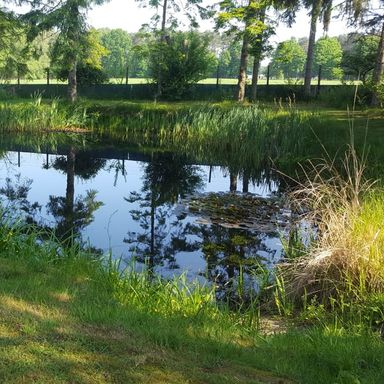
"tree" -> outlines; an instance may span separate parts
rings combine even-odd
[[[370,35],[358,35],[351,37],[352,45],[349,49],[344,51],[342,57],[341,66],[345,74],[352,76],[356,79],[360,79],[363,83],[367,83],[369,74],[373,71],[375,64],[376,52],[379,42],[379,37]]]
[[[214,45],[212,44],[212,40],[210,35],[209,35],[211,43],[210,44],[210,50],[215,53],[217,60],[217,64],[219,68],[216,67],[214,72],[209,77],[217,77],[217,69],[219,69],[219,77],[224,78],[236,78],[238,73],[241,48],[241,43],[237,37],[233,35],[220,34],[220,35],[216,34],[216,40],[221,39]]]
[[[124,78],[128,69],[129,63],[129,59],[132,53],[132,40],[130,35],[125,31],[121,29],[114,29],[110,30],[105,30],[101,31],[101,42],[108,51],[108,54],[102,58],[102,64],[103,68],[110,78]]]
[[[221,11],[218,16],[216,25],[219,28],[227,27],[229,32],[237,31],[238,36],[242,38],[242,45],[240,57],[240,63],[239,67],[237,88],[235,97],[237,101],[242,102],[245,97],[245,91],[247,76],[247,66],[251,40],[260,35],[266,27],[262,18],[263,11],[265,8],[264,4],[255,0],[249,0],[247,5],[240,4],[233,1],[222,1],[220,4]]]
[[[321,66],[322,77],[328,79],[340,79],[342,76],[342,71],[340,66],[342,57],[342,50],[341,45],[337,38],[324,37],[318,40],[315,45],[314,56],[314,62],[317,66]]]
[[[130,58],[129,64],[131,69],[130,71],[132,77],[149,77],[149,56],[150,42],[154,39],[151,35],[145,32],[141,31],[140,32],[131,34],[132,44],[132,54]]]
[[[313,74],[314,50],[316,38],[317,26],[317,22],[321,17],[323,21],[324,30],[327,31],[329,26],[332,8],[332,0],[305,0],[304,3],[305,7],[310,10],[311,21],[310,24],[310,31],[308,41],[308,47],[305,66],[304,83],[304,92],[307,97],[311,95],[311,82]]]
[[[306,55],[302,47],[298,43],[295,39],[291,39],[279,43],[276,49],[273,54],[272,65],[272,69],[274,76],[280,77],[279,76],[280,73],[286,79],[290,79],[299,77],[301,75],[304,68],[305,60]]]
[[[91,29],[86,32],[84,37],[85,41],[84,50],[78,55],[78,59],[76,71],[76,76],[77,84],[82,85],[88,85],[101,84],[108,81],[108,75],[103,71],[102,64],[102,58],[107,55],[108,51],[101,43],[99,31]],[[60,46],[53,45],[53,50],[51,54],[53,63],[55,64],[55,71],[58,78],[64,81],[68,76],[70,69],[67,65],[66,60],[66,56],[62,54]]]
[[[241,51],[238,81],[236,93],[236,99],[240,102],[244,100],[247,75],[248,57],[250,53],[253,54],[255,61],[253,67],[253,72],[256,78],[253,84],[253,94],[255,95],[259,67],[263,52],[266,48],[264,45],[267,39],[273,32],[273,28],[271,28],[270,21],[266,21],[267,10],[272,7],[276,10],[283,10],[281,18],[291,24],[295,15],[298,2],[295,0],[282,0],[275,2],[268,0],[249,0],[246,5],[235,0],[224,0],[220,2],[221,11],[218,16],[216,24],[217,28],[227,27],[229,32],[236,32],[238,36],[242,38],[242,47]]]
[[[157,85],[160,81],[159,76],[161,76],[162,94],[172,98],[176,98],[182,95],[191,85],[204,78],[205,78],[210,68],[214,63],[214,55],[208,50],[208,41],[205,37],[194,31],[188,32],[176,32],[169,36],[166,42],[160,44],[156,41],[153,42],[150,49],[150,62],[151,76]]]
[[[350,0],[346,2],[346,8],[345,10],[350,17],[350,23],[354,25],[358,24],[369,30],[373,34],[377,34],[379,38],[377,47],[375,51],[376,52],[372,78],[373,97],[372,98],[371,103],[374,107],[380,103],[380,94],[382,94],[382,82],[384,70],[384,15],[383,8],[384,0],[379,0],[374,4],[379,7],[374,8],[369,1],[354,1]]]
[[[25,32],[23,26],[19,21],[13,12],[10,12],[3,8],[0,8],[0,68],[1,78],[5,80],[22,71],[26,72],[25,59],[26,47],[23,41],[23,38],[25,41]]]
[[[185,16],[189,19],[191,28],[195,28],[198,27],[197,18],[198,16],[207,17],[208,14],[206,9],[201,6],[202,0],[186,0],[182,1],[176,0],[136,0],[142,3],[144,7],[148,6],[157,9],[155,10],[161,9],[161,17],[158,13],[151,19],[154,23],[155,30],[158,30],[158,37],[159,45],[162,46],[167,42],[167,30],[174,30],[179,24],[179,19],[169,13],[173,11],[179,16],[181,10],[183,10]],[[155,96],[155,99],[162,95],[163,90],[162,81],[162,66],[158,65],[158,73],[156,76],[157,92]],[[160,49],[158,52],[158,57],[161,63],[163,61],[161,51]],[[157,28],[159,21],[161,25],[160,29]]]
[[[48,3],[41,5],[40,2],[32,3],[35,7],[32,11],[25,15],[24,19],[29,21],[31,25],[31,37],[36,37],[38,33],[44,30],[50,30],[54,28],[58,29],[58,35],[54,47],[54,57],[62,62],[68,70],[68,97],[71,102],[75,101],[77,97],[77,66],[83,54],[89,47],[90,37],[86,33],[85,12],[93,5],[98,5],[108,0],[70,0],[58,1]]]

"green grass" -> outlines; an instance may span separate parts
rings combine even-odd
[[[41,96],[36,96],[30,101],[19,102],[16,100],[9,102],[0,103],[0,131],[5,132],[11,132],[24,131],[35,132],[85,128],[89,123],[86,110],[82,107],[60,103],[59,100],[53,100],[49,102],[42,102]]]
[[[38,242],[40,234],[29,227],[4,222],[0,227],[0,375],[3,383],[37,382],[42,383],[80,382],[85,383],[335,383],[379,383],[384,381],[384,345],[378,333],[384,320],[384,271],[382,262],[384,242],[382,233],[384,205],[382,194],[366,194],[358,212],[349,217],[345,199],[335,200],[335,219],[349,219],[337,227],[329,227],[328,239],[344,239],[343,249],[356,257],[350,265],[356,269],[336,269],[349,272],[338,280],[338,296],[333,296],[333,307],[309,295],[307,290],[315,275],[309,274],[310,281],[305,284],[299,310],[291,304],[280,310],[297,316],[288,318],[278,317],[273,301],[268,304],[269,313],[255,301],[252,306],[235,311],[215,302],[213,289],[189,284],[182,278],[166,282],[128,268],[123,274],[118,265],[108,260],[103,262],[76,248],[63,249],[53,237],[43,243]],[[270,156],[282,170],[306,159],[320,156],[326,147],[331,155],[342,153],[349,142],[352,125],[356,149],[369,149],[369,174],[380,170],[384,161],[382,146],[384,134],[382,110],[362,110],[354,113],[353,120],[349,112],[299,105],[282,108],[278,105],[239,106],[232,104],[99,102],[83,101],[74,107],[55,102],[43,103],[39,100],[21,103],[15,100],[0,107],[0,126],[4,128],[41,131],[50,128],[73,128],[71,111],[89,111],[75,123],[93,129],[122,145],[131,141],[177,150],[234,167],[254,169]],[[329,225],[333,223],[328,216],[325,221]],[[341,250],[340,241],[335,248]]]
[[[129,272],[124,276],[119,273],[115,265],[108,264],[103,268],[101,262],[75,249],[61,251],[53,239],[41,245],[36,244],[38,233],[16,226],[12,227],[0,226],[1,251],[0,258],[0,375],[3,383],[20,383],[27,382],[50,383],[76,382],[87,383],[271,383],[379,383],[384,376],[384,345],[378,336],[368,329],[349,331],[341,327],[325,326],[298,329],[288,328],[279,320],[264,319],[264,325],[249,320],[249,312],[232,312],[215,304],[210,290],[200,286],[189,292],[182,281],[163,282],[156,280],[151,282],[146,275]],[[280,334],[266,334],[276,328]]]
[[[337,110],[309,104],[281,104],[239,105],[233,102],[210,103],[188,102],[166,103],[115,101],[102,101],[82,100],[73,106],[57,100],[44,102],[38,97],[30,101],[13,100],[0,104],[0,129],[4,132],[26,131],[30,132],[53,131],[78,131],[82,129],[89,129],[102,136],[102,140],[114,141],[120,145],[124,143],[137,144],[184,153],[206,163],[219,163],[240,171],[244,168],[259,169],[261,165],[265,168],[269,164],[288,174],[293,175],[297,169],[298,162],[321,157],[325,147],[331,157],[344,152],[350,140],[350,132],[353,125],[356,148],[360,153],[364,149],[368,151],[369,173],[376,178],[383,173],[384,155],[382,148],[384,134],[383,111],[376,109],[361,109],[352,113],[347,110]]]

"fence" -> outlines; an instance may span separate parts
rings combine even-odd
[[[122,100],[152,100],[157,89],[151,84],[133,84],[129,85],[119,84],[101,84],[103,85],[84,86],[78,87],[78,93],[80,97],[93,99]],[[52,84],[48,85],[40,84],[23,84],[21,85],[2,85],[2,93],[5,98],[11,96],[23,98],[29,98],[34,95],[40,95],[44,98],[65,98],[67,94],[67,86],[64,84]],[[182,100],[209,100],[216,101],[233,99],[235,93],[236,85],[197,84],[192,86],[182,98]],[[269,85],[259,85],[257,94],[259,99],[268,101],[280,99],[284,101],[288,99],[293,100],[304,100],[303,85],[287,85],[289,84],[277,85],[271,84]],[[337,101],[341,98],[345,101],[351,100],[354,94],[355,86],[351,85],[325,85],[321,87],[320,97],[324,99],[328,97],[333,98]],[[359,92],[360,98],[364,98],[368,91],[362,87]],[[312,95],[316,95],[317,88],[314,84],[312,87]],[[250,85],[246,89],[246,94],[250,96]]]

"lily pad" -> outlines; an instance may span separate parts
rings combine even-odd
[[[263,198],[257,195],[249,194],[223,193],[209,193],[188,198],[181,202],[182,207],[189,215],[197,217],[196,223],[204,225],[208,225],[212,224],[219,225],[225,228],[252,230],[265,233],[275,232],[279,229],[287,227],[291,220],[292,213],[284,204],[281,200],[274,198]]]

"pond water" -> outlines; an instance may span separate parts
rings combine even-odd
[[[40,151],[23,146],[9,144],[3,151],[0,167],[0,192],[4,204],[23,213],[27,218],[41,226],[52,228],[60,239],[72,232],[85,244],[103,253],[111,252],[114,258],[121,258],[128,264],[134,257],[139,268],[145,265],[165,277],[185,273],[189,279],[220,282],[225,285],[228,280],[237,276],[242,265],[249,269],[261,263],[270,267],[281,258],[281,243],[277,231],[263,231],[224,226],[205,221],[188,209],[189,196],[204,196],[208,193],[245,193],[265,197],[273,195],[279,188],[279,181],[258,181],[229,170],[219,164],[198,163],[190,156],[155,150],[124,150],[110,146],[100,146],[95,150],[86,150],[67,145],[55,150]]]

